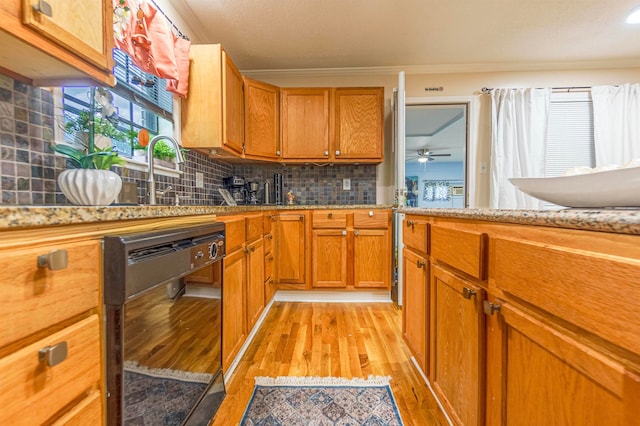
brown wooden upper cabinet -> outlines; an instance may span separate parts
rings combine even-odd
[[[265,159],[277,160],[280,156],[280,91],[278,87],[245,77],[244,78],[244,127],[245,131],[244,152],[246,158]]]
[[[281,119],[282,135],[282,159],[288,161],[328,161],[331,157],[330,89],[326,88],[298,88],[286,89],[282,88],[281,92],[282,100]]]
[[[334,153],[336,161],[379,162],[383,161],[383,114],[384,88],[336,88],[335,93],[335,126]]]
[[[11,0],[1,2],[0,7],[0,66],[29,79],[32,84],[41,86],[62,84],[69,81],[84,82],[92,81],[112,86],[116,83],[112,73],[113,61],[112,57],[113,11],[112,2],[105,0],[49,0],[45,3],[34,0]]]
[[[243,150],[244,131],[243,118],[243,77],[219,43],[212,45],[192,45],[190,51],[191,66],[190,70],[189,95],[182,103],[182,145],[186,148],[200,149],[205,150],[213,157],[241,157]]]
[[[377,163],[383,161],[383,112],[384,88],[292,88],[282,90],[282,114],[281,118],[282,138],[282,160],[289,162],[366,162]]]

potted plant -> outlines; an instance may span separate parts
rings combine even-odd
[[[120,176],[109,169],[115,165],[122,166],[125,162],[111,146],[111,138],[126,140],[126,134],[120,131],[108,120],[89,111],[83,111],[74,119],[66,122],[64,128],[65,132],[75,135],[78,147],[60,143],[51,145],[52,150],[63,155],[68,158],[68,169],[63,171],[58,178],[60,188],[69,201],[76,205],[110,205],[119,194],[122,184]],[[102,140],[97,144],[98,137],[108,138],[108,144]]]

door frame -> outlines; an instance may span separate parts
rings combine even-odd
[[[466,104],[467,108],[467,145],[465,151],[465,169],[464,173],[465,189],[465,208],[475,208],[476,175],[477,147],[478,112],[479,110],[477,97],[473,96],[456,96],[454,97],[406,97],[405,102],[405,106],[418,105],[457,105]],[[406,151],[405,140],[398,140],[398,150]],[[401,169],[404,170],[404,164]]]

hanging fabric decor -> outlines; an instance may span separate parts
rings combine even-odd
[[[166,90],[174,93],[184,98],[187,96],[189,79],[189,68],[190,64],[189,59],[190,40],[188,39],[174,34],[173,36],[174,48],[177,67],[179,75],[179,79],[167,79]]]
[[[161,78],[170,79],[180,79],[174,51],[174,35],[165,18],[156,7],[146,0],[114,0],[114,40],[116,47],[128,54],[136,65],[144,71]]]

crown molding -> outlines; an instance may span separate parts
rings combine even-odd
[[[256,78],[279,77],[338,77],[374,75],[378,76],[387,75],[397,75],[399,71],[404,71],[406,75],[460,73],[516,72],[577,70],[618,69],[640,68],[640,59],[622,60],[575,61],[567,62],[535,62],[501,63],[452,64],[430,65],[387,66],[375,67],[329,68],[283,69],[241,70],[241,74]]]

